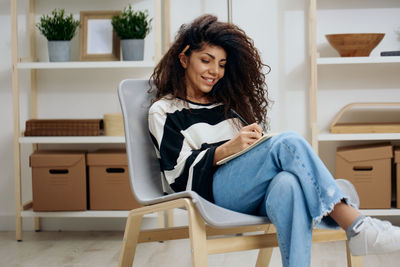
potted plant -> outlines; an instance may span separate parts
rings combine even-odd
[[[49,59],[51,62],[60,61],[69,61],[70,55],[71,39],[74,37],[76,30],[80,25],[79,20],[74,20],[73,15],[65,16],[65,9],[54,9],[51,16],[47,15],[43,15],[40,19],[40,22],[35,25],[43,35],[47,38],[48,42]]]
[[[113,17],[111,22],[114,30],[121,40],[122,54],[123,60],[143,60],[144,48],[144,39],[151,30],[151,26],[150,24],[152,20],[148,18],[148,11],[133,11],[132,6],[130,5],[123,10],[121,14]]]

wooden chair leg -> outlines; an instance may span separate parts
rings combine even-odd
[[[257,261],[255,267],[267,267],[269,266],[273,251],[273,247],[269,248],[260,249],[258,254]],[[274,227],[270,224],[265,232],[266,233],[273,233],[274,231]]]
[[[158,228],[173,227],[174,225],[174,209],[169,209],[167,210],[158,212],[157,219]]]
[[[352,256],[350,250],[348,241],[346,239],[346,247],[347,261],[348,267],[362,267],[363,265],[363,257],[361,256]]]
[[[141,226],[143,215],[137,215],[131,212],[128,217],[126,226],[124,234],[123,242],[120,255],[118,267],[132,267],[134,259],[137,244]]]
[[[166,227],[165,216],[165,211],[159,211],[157,214],[157,222],[158,228],[164,228]]]
[[[167,227],[173,227],[174,225],[174,209],[171,209],[167,210]]]
[[[191,246],[192,264],[193,267],[208,267],[208,253],[207,248],[206,229],[205,224],[202,218],[198,212],[193,206],[189,205],[187,208],[189,219],[189,234],[191,242]]]

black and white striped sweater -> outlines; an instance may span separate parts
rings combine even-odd
[[[235,136],[239,132],[233,121],[237,118],[225,118],[223,104],[199,104],[179,99],[169,99],[166,97],[155,102],[150,108],[148,117],[150,134],[152,138],[157,154],[160,160],[161,170],[163,174],[163,185],[166,193],[174,192],[178,192],[186,190],[192,190],[213,203],[212,184],[212,179],[217,167],[213,166],[214,154],[216,147],[222,144]]]

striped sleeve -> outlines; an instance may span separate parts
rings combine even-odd
[[[199,195],[213,202],[212,189],[212,178],[216,168],[213,166],[214,154],[216,147],[220,144],[203,144],[199,149],[194,149],[183,134],[180,125],[177,125],[176,121],[167,114],[163,114],[159,112],[151,112],[149,115],[149,129],[156,149],[160,158],[160,166],[169,185],[173,191],[178,192],[186,190],[191,190],[196,191]]]
[[[159,157],[161,169],[164,175],[164,180],[174,192],[178,192],[186,190],[193,190],[209,201],[213,201],[212,188],[212,180],[217,167],[213,165],[215,149],[220,145],[233,137],[235,132],[230,119],[225,118],[222,105],[215,104],[205,105],[195,105],[178,100],[167,100],[163,99],[154,103],[149,111],[149,129],[157,154]]]

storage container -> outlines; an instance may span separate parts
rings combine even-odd
[[[338,148],[336,154],[336,178],[346,179],[353,183],[358,193],[360,200],[360,208],[367,209],[389,209],[391,206],[391,175],[392,165],[391,160],[393,156],[393,150],[391,144],[374,144],[370,145],[362,146],[342,147]]]
[[[30,165],[32,169],[33,205],[33,211],[70,211],[87,210],[87,205],[86,169],[85,152],[63,151],[36,151],[30,155]]]
[[[89,178],[89,205],[91,210],[130,210],[140,206],[134,198],[131,190],[128,169],[127,158],[125,150],[102,150],[87,154],[87,159]]]

